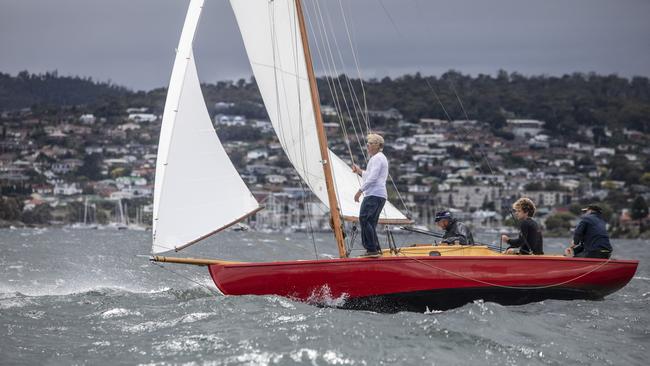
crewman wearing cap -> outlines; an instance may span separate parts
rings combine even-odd
[[[441,211],[436,213],[435,220],[436,225],[445,231],[441,243],[448,244],[475,245],[474,240],[471,232],[463,223],[454,218],[450,211]]]
[[[590,205],[582,209],[584,213],[574,232],[573,242],[571,246],[565,250],[565,255],[570,256],[586,258],[609,258],[612,252],[612,248],[606,228],[606,223],[602,217],[602,208],[596,205]]]

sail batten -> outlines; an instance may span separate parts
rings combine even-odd
[[[314,111],[313,111],[305,57],[300,39],[295,0],[230,0],[245,45],[246,51],[266,108],[281,145],[291,163],[313,193],[329,208],[329,203],[320,153]],[[329,156],[339,208],[342,215],[350,217],[358,216],[360,203],[354,202],[354,196],[361,184],[360,179],[345,162],[329,150]],[[396,207],[387,201],[380,219],[409,220]]]
[[[260,207],[232,164],[214,130],[202,93],[192,50],[192,44],[204,0],[192,0],[190,4],[176,55],[165,106],[158,149],[154,198],[153,253],[159,253],[187,246],[226,228],[258,211]]]

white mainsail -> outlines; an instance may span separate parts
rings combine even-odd
[[[251,65],[268,113],[279,140],[290,161],[302,178],[318,198],[329,207],[325,179],[320,154],[314,113],[311,103],[311,96],[296,10],[295,0],[229,0],[234,11]],[[341,213],[344,217],[350,219],[358,216],[360,205],[354,201],[354,196],[360,185],[360,179],[345,162],[329,151],[335,188]],[[379,221],[408,222],[408,218],[387,201]]]
[[[192,49],[192,45],[204,0],[191,0],[176,54],[164,111],[157,156],[154,199],[153,242],[152,253],[159,253],[184,247],[235,223],[259,209],[259,205],[233,166],[217,136],[208,113],[201,90]]]

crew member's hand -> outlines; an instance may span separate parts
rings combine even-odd
[[[567,257],[573,257],[574,255],[573,247],[569,247],[565,249],[564,254]]]
[[[508,235],[502,234],[501,239],[502,243],[507,243],[510,239]]]
[[[362,174],[362,170],[361,169],[358,165],[354,164],[352,166],[352,171],[357,174],[361,175]]]
[[[363,192],[359,190],[359,192],[358,190],[354,197],[355,202],[359,202],[359,199],[362,193]]]

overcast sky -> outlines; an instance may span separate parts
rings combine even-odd
[[[352,32],[364,78],[390,76],[419,71],[427,75],[438,75],[450,69],[472,74],[483,73],[495,74],[499,69],[521,72],[526,75],[539,74],[559,75],[572,72],[614,73],[627,77],[637,75],[650,76],[650,0],[319,0],[340,30],[344,30],[339,5],[341,1]],[[59,74],[87,76],[137,89],[149,89],[167,85],[178,40],[189,0],[0,0],[0,72],[15,74],[19,71],[41,72],[58,70]],[[226,0],[207,0],[194,48],[200,76],[204,82],[251,77],[251,72],[232,12]],[[343,50],[347,47],[347,38],[341,32],[337,37]],[[346,71],[352,71],[352,59],[348,57]],[[313,0],[304,0],[309,10]]]

